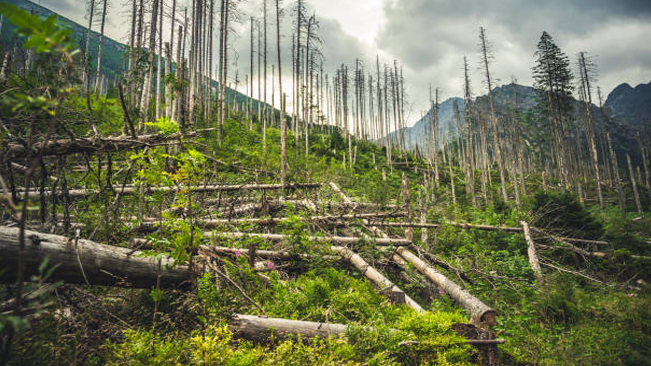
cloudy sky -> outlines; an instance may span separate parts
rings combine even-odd
[[[416,121],[428,105],[428,84],[441,88],[441,99],[462,95],[462,62],[464,54],[470,60],[474,94],[484,94],[484,88],[478,68],[478,35],[480,26],[486,28],[495,59],[491,71],[499,84],[507,83],[515,76],[520,84],[531,85],[531,71],[536,44],[543,30],[549,32],[562,50],[573,59],[579,51],[585,51],[594,56],[599,68],[599,84],[606,94],[622,82],[627,82],[633,86],[651,81],[651,48],[648,43],[651,32],[651,0],[358,0],[307,0],[309,11],[315,12],[320,21],[320,35],[323,40],[324,70],[329,73],[343,63],[353,66],[356,58],[363,60],[369,69],[374,70],[376,54],[382,62],[391,63],[396,58],[403,66],[411,112],[409,116],[410,124]],[[241,80],[248,69],[249,35],[249,18],[262,16],[262,0],[248,0],[241,3],[241,22],[233,27],[241,37],[233,43],[233,50],[240,55],[237,61]],[[108,35],[116,39],[125,39],[128,20],[126,0],[109,0],[111,7],[109,14]],[[82,0],[34,0],[78,22],[85,22],[85,8]],[[282,26],[284,35],[284,53],[288,54],[291,47],[290,22],[287,18]],[[289,73],[290,63],[286,59],[283,66],[287,85],[292,81]],[[291,16],[293,4],[284,0],[286,17]],[[270,44],[269,60],[276,57]],[[191,0],[176,0],[182,7]]]

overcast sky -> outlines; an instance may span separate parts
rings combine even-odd
[[[315,12],[320,21],[320,35],[323,40],[324,71],[331,74],[343,62],[353,67],[356,58],[362,59],[370,70],[374,70],[376,54],[382,62],[392,63],[395,58],[403,65],[408,97],[411,107],[408,124],[414,123],[428,106],[428,88],[430,83],[441,90],[441,99],[462,95],[462,61],[465,54],[470,60],[474,94],[485,93],[478,67],[478,35],[480,26],[486,28],[495,59],[491,71],[500,84],[507,83],[515,76],[520,84],[531,85],[531,69],[536,45],[543,29],[550,33],[559,47],[574,60],[578,51],[585,51],[594,56],[599,69],[599,83],[606,94],[621,83],[627,82],[633,86],[651,81],[651,0],[368,0],[307,0],[310,12]],[[241,4],[241,24],[233,26],[240,37],[232,46],[240,56],[237,63],[242,81],[249,67],[249,17],[262,15],[262,0],[249,0]],[[126,0],[109,0],[110,6],[107,34],[115,39],[125,39],[128,28],[128,15],[124,13]],[[84,0],[41,0],[40,4],[83,24],[85,17]],[[287,18],[282,25],[284,52],[288,57],[291,46],[290,24]],[[284,89],[289,87],[291,66],[288,59],[283,61]],[[285,16],[289,17],[294,4],[285,0]],[[275,60],[274,45],[270,37],[269,60]],[[191,0],[176,0],[181,8]],[[274,1],[268,0],[270,17]]]

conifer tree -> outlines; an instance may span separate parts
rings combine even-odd
[[[538,100],[537,111],[541,117],[550,121],[552,136],[552,147],[559,170],[560,175],[567,189],[569,187],[569,155],[567,147],[567,128],[570,121],[570,115],[572,108],[573,75],[570,69],[570,63],[569,59],[554,42],[551,36],[546,31],[543,32],[534,55],[536,59],[536,64],[533,68],[534,87],[538,90]]]

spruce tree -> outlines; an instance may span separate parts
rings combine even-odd
[[[548,120],[551,127],[553,157],[556,162],[565,185],[569,188],[569,157],[567,149],[567,132],[569,128],[572,105],[573,77],[570,67],[570,60],[559,48],[548,33],[544,31],[537,46],[537,51],[533,54],[536,58],[536,64],[533,68],[534,87],[537,89],[539,97],[536,109],[540,118]]]

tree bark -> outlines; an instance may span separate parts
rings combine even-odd
[[[165,257],[160,261],[151,257],[141,257],[139,252],[134,252],[129,249],[105,245],[82,239],[67,238],[59,235],[47,234],[26,230],[25,237],[30,240],[25,249],[26,276],[39,275],[39,266],[45,258],[49,258],[49,266],[57,266],[49,280],[54,281],[60,280],[68,283],[85,284],[87,279],[89,284],[109,286],[129,286],[137,288],[151,288],[160,280],[161,287],[175,287],[190,283],[193,276],[189,268],[185,266],[172,267],[173,260]],[[6,282],[15,280],[18,251],[19,228],[0,227],[0,265],[5,271],[2,276],[2,281]]]
[[[38,143],[34,144],[33,149],[40,152],[43,156],[67,155],[79,153],[94,153],[99,151],[106,152],[121,151],[151,145],[168,141],[172,141],[181,138],[191,138],[199,136],[197,132],[183,134],[175,134],[167,136],[156,134],[141,135],[136,138],[114,137],[82,138],[55,140],[47,141],[43,147],[43,143]],[[5,159],[19,159],[24,158],[30,153],[25,145],[17,143],[8,143],[4,152]]]
[[[348,248],[333,246],[332,250],[341,255],[350,263],[354,266],[368,279],[394,302],[403,303],[420,313],[425,312],[423,308],[379,272],[372,267],[360,256]]]
[[[528,250],[527,250],[529,262],[536,277],[539,283],[542,283],[543,281],[542,271],[540,265],[537,253],[536,254],[535,244],[532,239],[530,232],[530,228],[527,222],[521,221],[520,223],[522,226],[525,238],[528,246]]]
[[[267,342],[272,336],[277,339],[287,339],[301,333],[303,339],[308,339],[316,337],[324,339],[331,336],[335,337],[345,334],[347,326],[340,324],[335,324],[293,320],[263,317],[247,315],[235,314],[230,322],[230,328],[236,337],[240,337],[261,342]]]
[[[265,240],[278,241],[291,240],[291,236],[280,234],[245,233],[229,232],[208,232],[203,235],[207,238],[217,237],[234,238],[234,239],[246,237],[258,237]],[[354,244],[367,239],[359,237],[324,236],[309,236],[305,239],[316,242],[340,244]],[[371,238],[375,244],[380,245],[406,246],[411,245],[411,241],[399,238],[398,239],[390,238]]]
[[[496,324],[496,320],[497,312],[486,305],[483,302],[476,298],[464,289],[427,264],[404,247],[398,247],[396,252],[407,261],[411,263],[422,273],[435,284],[444,290],[448,295],[459,303],[471,316],[471,323],[475,324],[484,323],[490,325]]]
[[[266,190],[314,188],[320,187],[320,183],[314,183],[298,184],[299,183],[284,187],[281,185],[276,184],[244,185],[207,185],[188,188],[192,192],[230,192],[244,190]],[[100,191],[93,189],[78,189],[74,190],[69,190],[68,195],[72,198],[86,197],[97,193]],[[179,187],[159,186],[161,187],[148,187],[147,192],[174,192],[179,190]],[[125,185],[121,193],[123,195],[127,195],[134,194],[139,192],[139,186],[133,185]],[[44,195],[50,195],[51,191],[45,191]],[[35,193],[30,193],[30,197],[38,194]]]
[[[634,195],[635,202],[638,214],[643,216],[643,209],[641,203],[636,181],[635,174],[629,154],[627,154],[626,157],[629,170],[629,175],[631,182]]]

